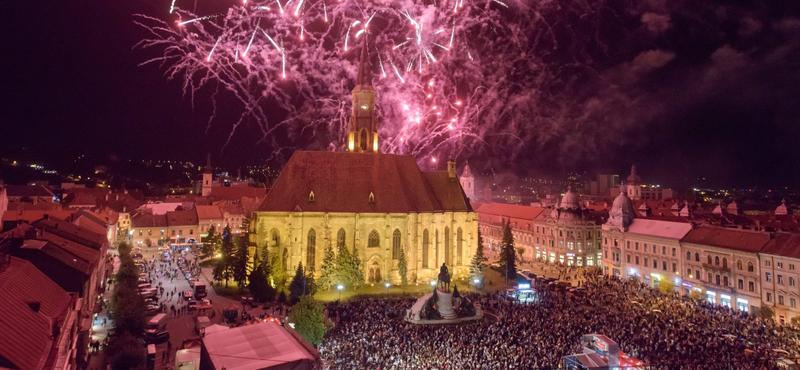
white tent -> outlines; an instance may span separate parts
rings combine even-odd
[[[202,340],[201,369],[228,370],[279,370],[286,369],[301,370],[310,369],[319,356],[318,352],[300,337],[289,332],[289,330],[274,322],[269,321],[262,323],[206,333]]]

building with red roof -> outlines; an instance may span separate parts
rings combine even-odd
[[[362,64],[359,79],[353,93],[353,112],[348,137],[348,152],[296,151],[290,159],[256,212],[256,218],[251,226],[258,246],[271,248],[272,255],[283,255],[287,262],[283,265],[292,272],[300,262],[319,271],[323,256],[323,249],[328,242],[356,249],[364,263],[365,280],[370,283],[390,282],[399,284],[398,264],[401,248],[407,261],[409,282],[435,279],[443,262],[455,278],[468,276],[469,258],[473,251],[477,235],[477,217],[459,182],[454,161],[448,162],[448,171],[422,171],[413,156],[380,153],[377,124],[374,112],[374,90]]]
[[[78,313],[77,309],[79,300],[76,295],[71,295],[28,261],[19,258],[4,256],[0,268],[0,294],[3,298],[3,303],[0,307],[0,367],[27,370],[65,368],[65,364],[74,363],[76,353],[72,339],[77,334]]]

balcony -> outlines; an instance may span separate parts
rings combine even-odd
[[[718,265],[703,263],[702,265],[705,269],[710,270],[714,270],[722,272],[726,272],[726,273],[731,271],[729,267],[724,267],[720,265]]]

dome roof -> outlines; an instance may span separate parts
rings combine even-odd
[[[618,196],[614,200],[612,207],[609,213],[609,219],[607,225],[626,229],[631,223],[636,216],[635,210],[631,199],[627,196],[627,192],[624,185],[622,185]]]
[[[641,183],[641,179],[637,174],[635,165],[632,165],[631,170],[631,174],[627,177],[626,181],[629,183],[637,184]]]
[[[571,190],[571,185],[567,190],[567,191],[562,198],[560,208],[565,209],[569,209],[574,210],[579,208],[579,205],[577,197]]]

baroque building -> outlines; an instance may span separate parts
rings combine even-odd
[[[477,217],[459,182],[454,161],[448,162],[448,170],[422,172],[413,156],[379,153],[378,126],[375,109],[375,89],[371,86],[365,37],[356,85],[352,93],[353,104],[347,139],[347,152],[296,151],[290,159],[255,214],[251,227],[258,248],[269,248],[270,254],[282,256],[286,271],[293,271],[301,262],[319,275],[325,247],[331,245],[336,252],[338,245],[356,249],[362,261],[366,283],[400,282],[398,265],[401,248],[408,263],[408,278],[410,283],[427,283],[436,277],[443,262],[455,278],[467,277],[470,257],[475,247],[478,226]]]

